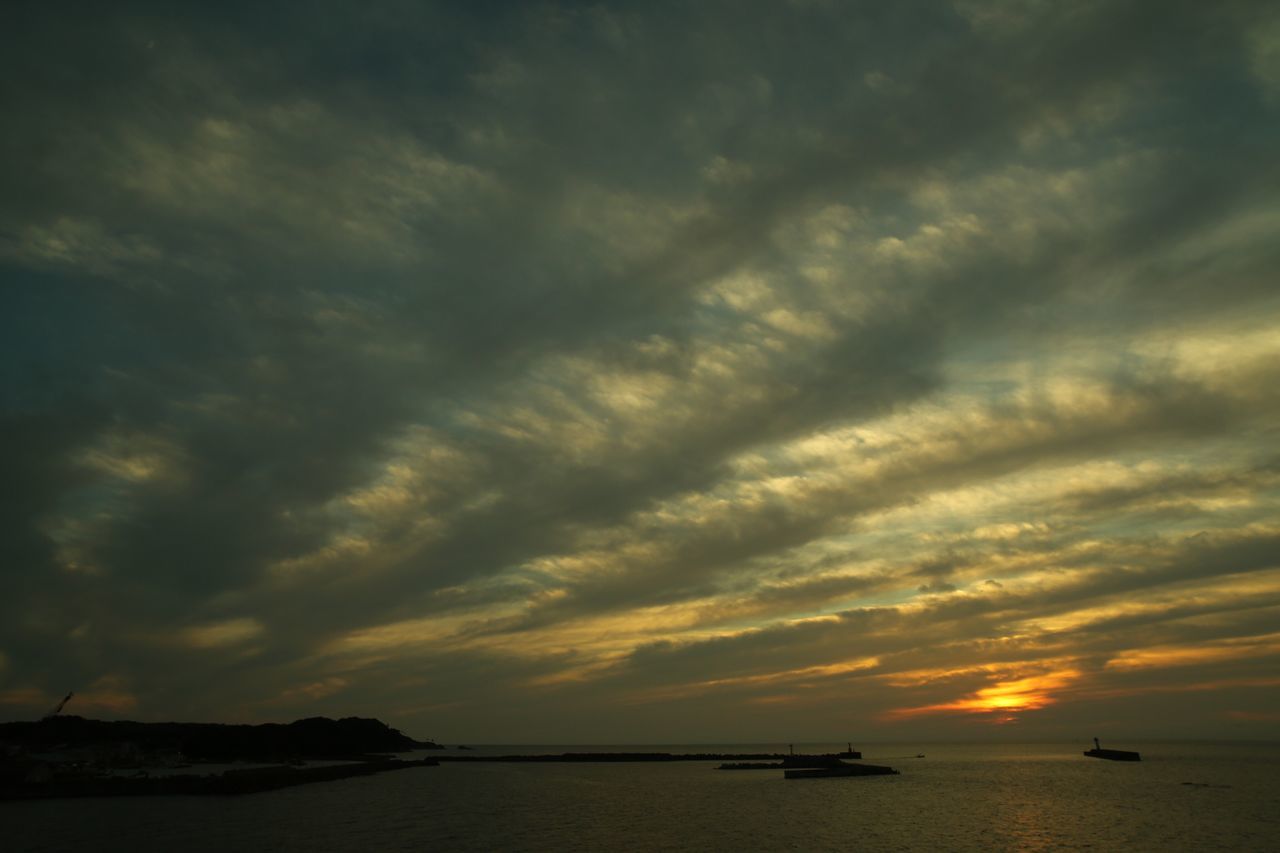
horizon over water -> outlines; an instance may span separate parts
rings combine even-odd
[[[0,803],[6,851],[141,851],[586,850],[1008,850],[1266,850],[1280,847],[1280,743],[1133,741],[1110,745],[1143,752],[1139,764],[1086,759],[1082,743],[855,743],[868,761],[891,764],[900,776],[785,781],[780,771],[719,771],[715,761],[639,763],[450,763],[237,797],[123,797]],[[785,752],[787,744],[630,745],[629,751]],[[611,750],[619,745],[475,745],[470,755]],[[795,744],[797,752],[836,751],[846,744]]]

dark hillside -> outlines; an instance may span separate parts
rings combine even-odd
[[[377,719],[350,717],[337,720],[321,717],[308,718],[285,724],[153,723],[91,720],[76,716],[56,716],[36,722],[14,722],[0,724],[0,743],[32,750],[45,750],[91,746],[130,744],[146,752],[176,750],[191,760],[226,760],[243,759],[270,760],[357,756],[373,753],[401,752],[419,748],[439,748],[434,743],[416,741]]]

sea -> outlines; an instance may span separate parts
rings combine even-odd
[[[10,853],[49,851],[217,851],[652,851],[1203,851],[1280,851],[1280,744],[1127,742],[1106,745],[1142,752],[1138,764],[1084,758],[1082,743],[990,744],[858,744],[866,761],[899,769],[897,776],[785,780],[781,771],[720,771],[717,762],[625,763],[447,763],[235,797],[189,796],[92,798],[0,803],[0,850]],[[475,748],[466,755],[636,751],[741,753],[788,752],[787,744],[676,745],[492,745]],[[796,744],[796,753],[839,752],[846,744]]]

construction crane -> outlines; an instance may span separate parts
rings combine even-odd
[[[52,711],[42,719],[47,720],[54,718],[59,714],[74,695],[73,691],[67,694],[57,705]]]

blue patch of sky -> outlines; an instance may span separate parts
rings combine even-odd
[[[147,362],[150,353],[146,341],[135,332],[115,294],[115,285],[94,278],[72,278],[18,267],[0,266],[0,305],[0,408],[6,411],[41,409],[69,398],[80,398],[101,393],[102,367],[120,367]]]

